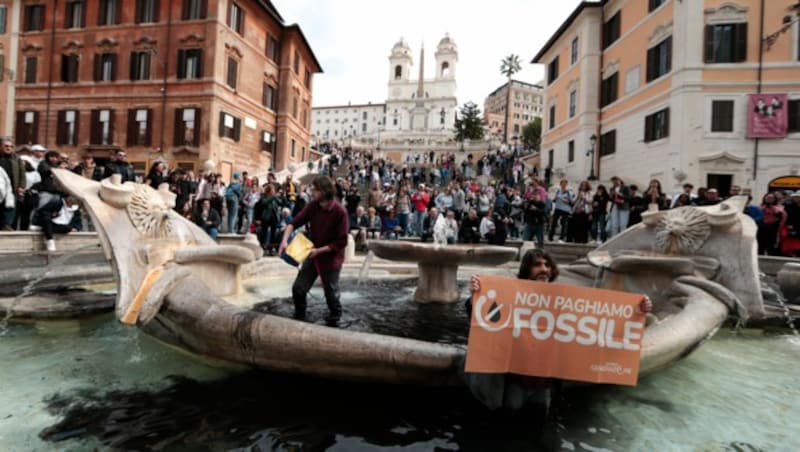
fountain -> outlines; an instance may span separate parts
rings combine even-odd
[[[253,249],[233,245],[223,246],[215,244],[197,227],[170,210],[175,196],[165,190],[109,179],[98,183],[58,169],[55,174],[64,189],[81,199],[98,228],[100,239],[116,273],[118,289],[116,315],[123,323],[135,325],[156,338],[196,354],[267,369],[332,378],[440,385],[463,384],[464,344],[445,344],[314,325],[251,310],[253,295],[242,289],[266,274],[292,276],[289,268],[271,260],[257,260]],[[713,335],[730,314],[744,319],[764,317],[755,252],[755,224],[741,213],[742,197],[717,206],[644,213],[643,223],[627,230],[588,255],[584,261],[565,267],[560,281],[576,285],[601,287],[649,294],[655,305],[644,338],[639,374],[654,372],[684,357]],[[454,302],[459,296],[456,284],[457,266],[466,263],[481,264],[488,272],[517,254],[512,248],[427,245],[397,242],[374,242],[369,246],[378,258],[418,263],[419,279],[414,299],[419,302]]]
[[[295,270],[273,259],[256,259],[249,246],[222,247],[208,241],[203,232],[171,213],[169,193],[108,181],[102,185],[57,172],[65,188],[80,196],[101,229],[99,235],[119,285],[115,317],[138,326],[134,329],[102,317],[82,320],[10,323],[1,338],[0,358],[11,364],[0,368],[0,378],[12,388],[0,410],[0,439],[13,450],[115,448],[140,449],[235,448],[257,443],[259,448],[324,448],[318,440],[347,450],[372,445],[422,448],[531,450],[539,433],[528,416],[493,416],[465,395],[475,380],[462,374],[468,317],[460,304],[415,302],[419,265],[369,257],[344,265],[342,285],[345,314],[341,329],[288,320],[293,305],[286,298]],[[764,310],[764,302],[781,303],[779,286],[789,302],[798,291],[796,266],[785,264],[777,280],[759,279],[753,247],[753,225],[734,200],[717,207],[647,214],[643,222],[572,265],[562,266],[561,282],[648,293],[656,305],[646,330],[639,387],[571,387],[553,402],[559,413],[550,449],[659,450],[673,448],[707,450],[794,450],[791,420],[800,415],[792,363],[800,357],[800,342],[784,327],[779,335],[746,328],[729,331],[724,328],[707,342],[726,319],[750,318],[750,323],[779,313]],[[462,278],[472,272],[509,276],[514,265],[462,268]],[[328,381],[271,373],[241,372],[241,365],[323,377]],[[313,322],[325,312],[320,289],[313,289],[309,316]],[[368,381],[410,383],[453,388],[369,385]],[[681,365],[666,367],[688,356]]]
[[[511,248],[493,246],[463,245],[446,246],[438,243],[430,244],[393,241],[371,241],[368,245],[369,249],[378,257],[386,260],[418,263],[419,277],[415,294],[415,300],[420,303],[436,302],[441,303],[452,303],[459,300],[459,293],[457,285],[457,274],[459,265],[498,266],[516,257],[517,251]]]

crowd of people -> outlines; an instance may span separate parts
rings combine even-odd
[[[407,155],[403,162],[392,162],[368,152],[335,149],[321,170],[335,179],[335,197],[346,209],[351,233],[361,247],[371,238],[396,239],[413,236],[428,242],[505,244],[508,239],[534,240],[540,248],[548,241],[600,244],[641,221],[642,213],[652,209],[664,210],[691,205],[715,205],[723,199],[714,187],[694,189],[691,184],[684,184],[682,192],[668,197],[657,179],[642,189],[615,176],[608,186],[584,181],[572,187],[565,179],[550,187],[551,172],[525,167],[516,152],[500,150],[475,159],[471,154],[458,164],[453,153]],[[221,174],[186,171],[180,168],[170,170],[165,162],[157,161],[139,181],[156,188],[165,182],[176,195],[176,212],[194,222],[216,240],[219,233],[255,233],[266,252],[274,255],[285,229],[311,199],[311,188],[287,177],[281,182],[270,172],[265,181],[236,171],[227,185]],[[89,155],[77,162],[62,154],[33,145],[32,156],[16,157],[13,142],[5,139],[0,159],[0,199],[4,204],[2,227],[6,230],[42,229],[49,249],[55,249],[51,234],[92,228],[82,220],[77,201],[58,192],[50,170],[55,167],[66,168],[96,181],[119,173],[123,182],[138,180],[123,150],[119,150],[100,168]],[[749,203],[745,211],[758,224],[758,254],[797,256],[800,251],[800,194],[775,191],[768,194],[757,204]],[[734,185],[728,196],[747,194]]]

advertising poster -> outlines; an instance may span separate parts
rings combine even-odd
[[[754,94],[749,96],[748,113],[748,123],[747,134],[748,138],[782,138],[786,137],[788,128],[788,114],[787,107],[788,96],[785,94]]]

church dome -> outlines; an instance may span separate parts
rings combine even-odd
[[[447,32],[444,37],[440,41],[437,47],[437,50],[442,51],[456,51],[457,47],[454,41]]]
[[[400,38],[400,40],[394,44],[393,48],[392,49],[392,53],[399,53],[401,54],[406,53],[410,53],[410,47],[404,38]]]

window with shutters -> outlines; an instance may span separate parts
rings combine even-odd
[[[182,20],[198,20],[206,18],[207,10],[207,0],[183,0],[182,7]]]
[[[16,129],[15,133],[16,137],[16,141],[18,145],[38,143],[38,131],[39,115],[37,111],[22,111],[17,112],[16,125]]]
[[[5,66],[5,58],[4,54],[0,53],[0,82],[4,82],[5,75],[7,70]]]
[[[670,110],[667,108],[645,117],[645,133],[644,142],[650,142],[662,139],[669,136],[669,116]]]
[[[241,126],[241,120],[225,112],[220,112],[220,122],[219,133],[221,137],[231,139],[238,142],[240,138]]]
[[[548,66],[548,84],[552,83],[558,78],[559,72],[559,57],[556,57]]]
[[[91,129],[90,144],[95,145],[112,145],[114,141],[114,131],[113,127],[114,117],[114,111],[109,109],[98,109],[96,110],[92,110],[91,115],[92,122],[91,125]]]
[[[130,109],[128,113],[127,146],[150,146],[152,133],[152,110],[148,109]]]
[[[293,138],[291,141],[291,158],[295,158],[296,154],[296,142]]]
[[[568,143],[568,163],[570,163],[574,162],[575,150],[575,144],[574,140],[570,140]]]
[[[2,35],[6,33],[7,13],[7,8],[4,6],[0,5],[0,35]]]
[[[304,83],[306,88],[310,89],[311,85],[311,81],[312,75],[311,71],[307,68],[305,68],[305,72]]]
[[[712,106],[711,123],[711,132],[734,132],[734,110],[735,102],[732,100],[713,100],[711,106]]]
[[[275,148],[275,144],[274,135],[268,131],[264,130],[261,135],[260,148],[261,152],[274,152]]]
[[[175,110],[174,141],[175,146],[187,146],[198,147],[200,140],[199,126],[201,118],[201,109],[197,108],[184,108]]]
[[[44,25],[45,5],[41,4],[25,5],[24,15],[23,32],[41,31],[44,29]]]
[[[70,29],[79,28],[83,28],[85,24],[86,5],[84,1],[71,1],[66,3],[66,12],[64,28]]]
[[[79,112],[76,110],[62,110],[58,112],[58,118],[56,144],[64,146],[74,146],[78,145],[78,136],[79,126],[78,128]]]
[[[293,69],[295,73],[295,74],[299,75],[300,73],[300,54],[296,49],[294,53]]]
[[[618,12],[612,17],[603,25],[603,34],[602,38],[603,48],[604,49],[608,47],[619,39],[621,31],[621,12],[622,11]]]
[[[177,79],[200,79],[203,77],[202,58],[202,49],[180,49],[178,52],[178,56]]]
[[[668,1],[666,0],[649,0],[648,11],[651,12],[658,8],[662,5]]]
[[[553,129],[555,127],[556,123],[556,117],[555,119],[556,113],[556,105],[554,104],[550,106],[549,113],[549,129]]]
[[[648,50],[647,55],[647,82],[655,80],[667,74],[671,71],[672,55],[672,37],[670,36],[654,47]]]
[[[267,108],[271,110],[276,111],[277,96],[277,92],[276,88],[267,83],[263,83],[262,92],[262,105]]]
[[[599,143],[600,149],[600,156],[613,155],[616,151],[616,130],[612,130],[605,133],[601,134]]]
[[[25,84],[35,84],[37,81],[37,75],[38,57],[26,57],[25,72]]]
[[[574,117],[576,113],[577,101],[577,92],[573,90],[573,91],[570,92],[569,97],[569,118],[573,118]]]
[[[267,32],[266,55],[267,57],[277,64],[280,59],[280,43],[276,37],[268,33]]]
[[[794,100],[789,100],[787,105],[788,111],[788,133],[796,133],[800,132],[800,99],[792,99]]]
[[[614,74],[601,81],[601,108],[606,106],[616,101],[618,97],[618,73],[614,73]]]
[[[229,55],[227,63],[227,75],[226,82],[228,86],[234,89],[238,88],[237,87],[238,73],[238,61]]]
[[[707,25],[705,33],[705,62],[710,64],[717,63],[735,63],[747,61],[747,43],[748,23],[732,23],[730,24],[721,24]]]
[[[150,71],[151,53],[148,51],[135,51],[131,52],[130,65],[130,80],[135,81],[150,80]]]
[[[227,25],[241,35],[244,35],[244,22],[245,14],[242,8],[237,4],[231,1],[229,4],[228,23]]]
[[[158,14],[159,4],[158,0],[136,0],[136,23],[153,23],[158,22]]]
[[[579,48],[578,47],[579,42],[578,37],[575,37],[572,42],[571,45],[571,49],[570,64],[573,65],[578,61]]]
[[[295,120],[298,119],[298,100],[296,96],[293,98],[292,115],[295,119]]]
[[[108,82],[116,80],[116,67],[117,55],[112,53],[105,53],[101,54],[95,54],[94,77],[94,81],[99,82]]]
[[[62,54],[61,71],[61,81],[65,83],[75,83],[79,81],[79,55],[75,54]]]
[[[121,11],[120,0],[100,0],[99,4],[98,19],[98,25],[101,26],[115,25],[121,23]]]

